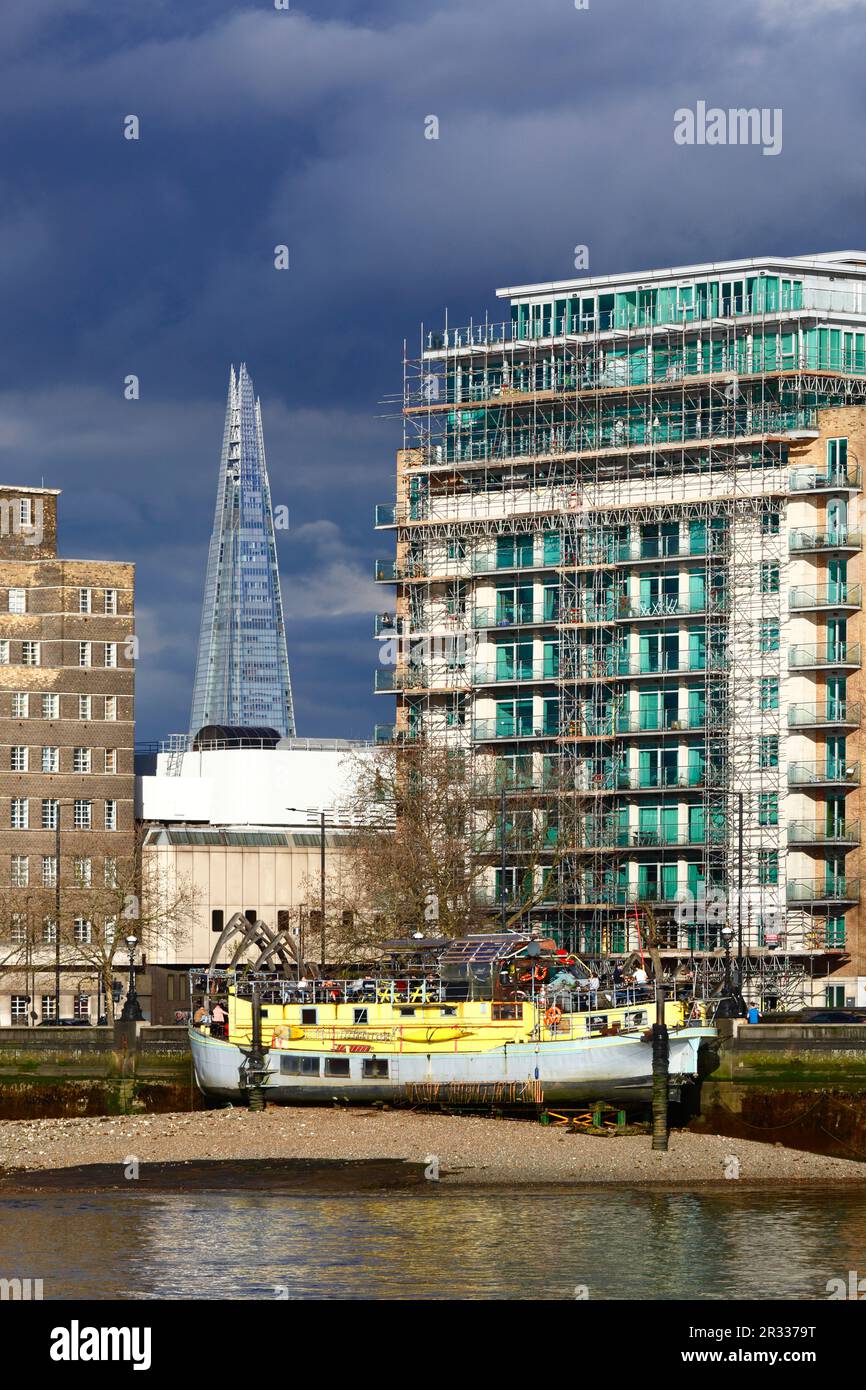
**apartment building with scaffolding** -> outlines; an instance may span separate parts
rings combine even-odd
[[[448,741],[492,768],[519,812],[505,814],[504,840],[490,855],[487,893],[592,958],[631,951],[650,922],[670,962],[709,978],[721,971],[719,928],[730,921],[741,939],[746,994],[767,1004],[866,1002],[866,962],[860,928],[861,463],[866,453],[866,251],[763,258],[502,289],[511,317],[422,333],[417,353],[404,352],[404,441],[397,458],[396,503],[377,507],[376,525],[396,533],[396,560],[376,562],[376,579],[396,586],[396,609],[377,618],[376,635],[390,641],[397,663],[377,670],[376,689],[397,696],[395,739]],[[521,861],[527,819],[543,829],[544,854]]]

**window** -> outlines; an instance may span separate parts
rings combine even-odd
[[[88,588],[80,588],[78,591],[78,609],[79,613],[88,614],[92,612],[92,591]]]
[[[78,667],[90,667],[92,663],[91,658],[91,643],[86,641],[80,641],[78,644]]]
[[[11,882],[14,887],[24,887],[28,886],[29,880],[29,860],[27,856],[17,855],[11,855]]]
[[[106,800],[105,805],[105,827],[106,831],[117,831],[117,802],[114,800]]]
[[[11,922],[11,941],[15,944],[26,944],[28,935],[27,928],[27,921],[24,915],[17,913],[13,915]]]
[[[42,856],[42,882],[43,886],[50,887],[56,886],[57,880],[57,859],[53,856]]]
[[[44,829],[54,830],[57,828],[59,812],[59,802],[54,799],[46,799],[42,801],[41,820],[41,827]]]
[[[24,772],[28,770],[29,756],[27,746],[12,746],[10,753],[10,767],[12,772]]]
[[[11,709],[11,714],[13,718],[27,718],[29,711],[29,697],[27,693],[16,692],[12,694]]]
[[[42,923],[42,944],[48,945],[52,945],[56,944],[57,938],[57,929],[55,920],[46,916]]]
[[[315,1025],[317,1021],[317,1012],[316,1008],[302,1008],[301,1013],[301,1025]]]
[[[55,995],[41,995],[41,1016],[44,1021],[53,1020],[57,1018],[56,1001]]]
[[[117,860],[112,857],[106,857],[104,861],[104,882],[106,886],[116,888],[118,885]]]
[[[353,1020],[355,1024],[368,1024],[368,1009],[365,1007],[358,1007],[360,1008],[355,1008],[353,1012],[354,1016]]]
[[[108,721],[116,721],[117,717],[117,696],[105,696],[104,709],[104,718]]]
[[[778,562],[765,562],[761,564],[760,574],[761,580],[761,592],[764,594],[778,593],[780,588],[780,567]]]
[[[92,823],[92,801],[84,799],[75,799],[73,810],[73,823],[75,828],[82,829],[91,829]]]
[[[22,588],[14,588],[8,590],[8,612],[16,614],[22,614],[26,612],[26,590]]]
[[[42,718],[45,719],[55,720],[59,718],[59,695],[55,694],[43,694],[42,699]]]
[[[3,638],[0,642],[0,665],[8,665],[10,662],[10,645],[9,640]]]
[[[761,524],[762,533],[766,535],[777,535],[780,531],[780,512],[767,510],[762,513]]]
[[[14,1025],[26,1024],[28,1020],[27,1001],[27,995],[11,995],[11,1023]]]
[[[325,1057],[325,1076],[348,1077],[350,1074],[350,1065],[348,1057]]]
[[[90,944],[92,937],[92,924],[84,918],[79,917],[74,920],[74,938],[77,944]]]
[[[92,697],[89,695],[78,695],[78,716],[79,720],[87,721],[91,719],[92,703]]]
[[[775,735],[768,735],[759,737],[759,768],[766,769],[777,767],[779,762],[779,738]]]
[[[364,1058],[362,1064],[362,1076],[365,1078],[387,1078],[389,1074],[389,1063],[387,1058]]]
[[[761,653],[765,654],[779,650],[779,620],[771,619],[761,621]]]
[[[75,883],[80,886],[89,887],[92,885],[92,860],[88,857],[84,857],[76,856],[73,861]]]
[[[104,644],[105,657],[104,662],[106,668],[117,668],[117,644],[113,642],[108,642]]]
[[[11,825],[12,829],[27,829],[29,826],[29,801],[25,798],[13,798],[11,802]]]
[[[117,770],[117,749],[104,749],[104,770],[106,774],[116,774]]]
[[[318,1076],[320,1072],[320,1058],[316,1056],[305,1056],[284,1055],[280,1056],[280,1068],[281,1074],[298,1075],[313,1075]]]
[[[90,999],[89,995],[83,994],[78,994],[74,1001],[74,1018],[81,1020],[89,1020],[90,1014]]]
[[[779,878],[779,859],[778,852],[774,850],[759,850],[758,857],[758,877],[760,886],[768,886],[778,884]]]
[[[104,942],[109,945],[114,944],[116,932],[116,918],[109,918],[104,920]]]
[[[77,773],[90,773],[91,769],[91,750],[87,748],[76,747],[73,753],[73,771]]]
[[[779,681],[775,678],[762,678],[760,686],[760,707],[762,711],[774,710],[779,708]]]
[[[106,589],[104,592],[104,610],[105,614],[114,615],[117,613],[117,589]]]
[[[59,748],[56,746],[43,746],[41,756],[42,773],[59,773]]]
[[[22,664],[26,666],[36,666],[40,665],[40,643],[37,641],[22,641]]]
[[[764,826],[778,826],[778,793],[759,793],[759,825]]]

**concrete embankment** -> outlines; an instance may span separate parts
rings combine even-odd
[[[699,1115],[691,1123],[694,1130],[781,1144],[814,1152],[866,1161],[866,1026],[842,1024],[822,1025],[791,1022],[749,1024],[739,1020],[721,1025],[723,1036],[718,1067],[702,1083]]]
[[[0,1119],[122,1114],[138,1111],[159,1112],[192,1109],[200,1100],[194,1086],[186,1027],[120,1023],[107,1027],[0,1027]]]

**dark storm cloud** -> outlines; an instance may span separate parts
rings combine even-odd
[[[588,244],[594,273],[775,251],[795,253],[864,243],[863,89],[859,69],[864,0],[830,0],[799,7],[780,0],[737,0],[722,7],[626,0],[591,0],[588,12],[565,0],[450,0],[323,3],[276,13],[270,1],[189,0],[118,6],[111,0],[5,0],[0,13],[0,340],[0,477],[61,485],[65,552],[135,558],[141,608],[140,737],[185,728],[229,362],[246,358],[262,398],[274,500],[290,507],[292,529],[278,537],[297,712],[302,733],[365,733],[390,704],[372,699],[372,620],[372,559],[391,545],[371,532],[372,503],[389,499],[400,426],[381,402],[399,390],[401,340],[417,341],[418,323],[503,313],[495,286],[569,276],[576,244]],[[672,139],[674,109],[702,100],[714,105],[782,107],[784,150],[772,161],[753,148],[679,148]],[[142,120],[139,142],[122,139],[122,120],[130,112]],[[139,402],[123,401],[123,378],[134,372],[142,382]],[[290,246],[291,270],[273,270],[273,246]],[[440,118],[439,141],[422,138],[428,114]]]

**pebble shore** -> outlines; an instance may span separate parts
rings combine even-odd
[[[573,1133],[527,1121],[400,1111],[273,1107],[259,1114],[241,1108],[165,1115],[0,1121],[0,1170],[4,1188],[14,1184],[16,1173],[53,1172],[89,1165],[122,1165],[134,1156],[142,1165],[204,1161],[284,1160],[401,1161],[418,1166],[436,1160],[443,1182],[456,1185],[514,1186],[516,1181],[565,1184],[692,1187],[710,1184],[727,1184],[733,1155],[741,1184],[772,1187],[866,1183],[866,1163],[812,1154],[771,1144],[674,1130],[667,1153],[653,1152],[649,1135],[605,1137]]]

